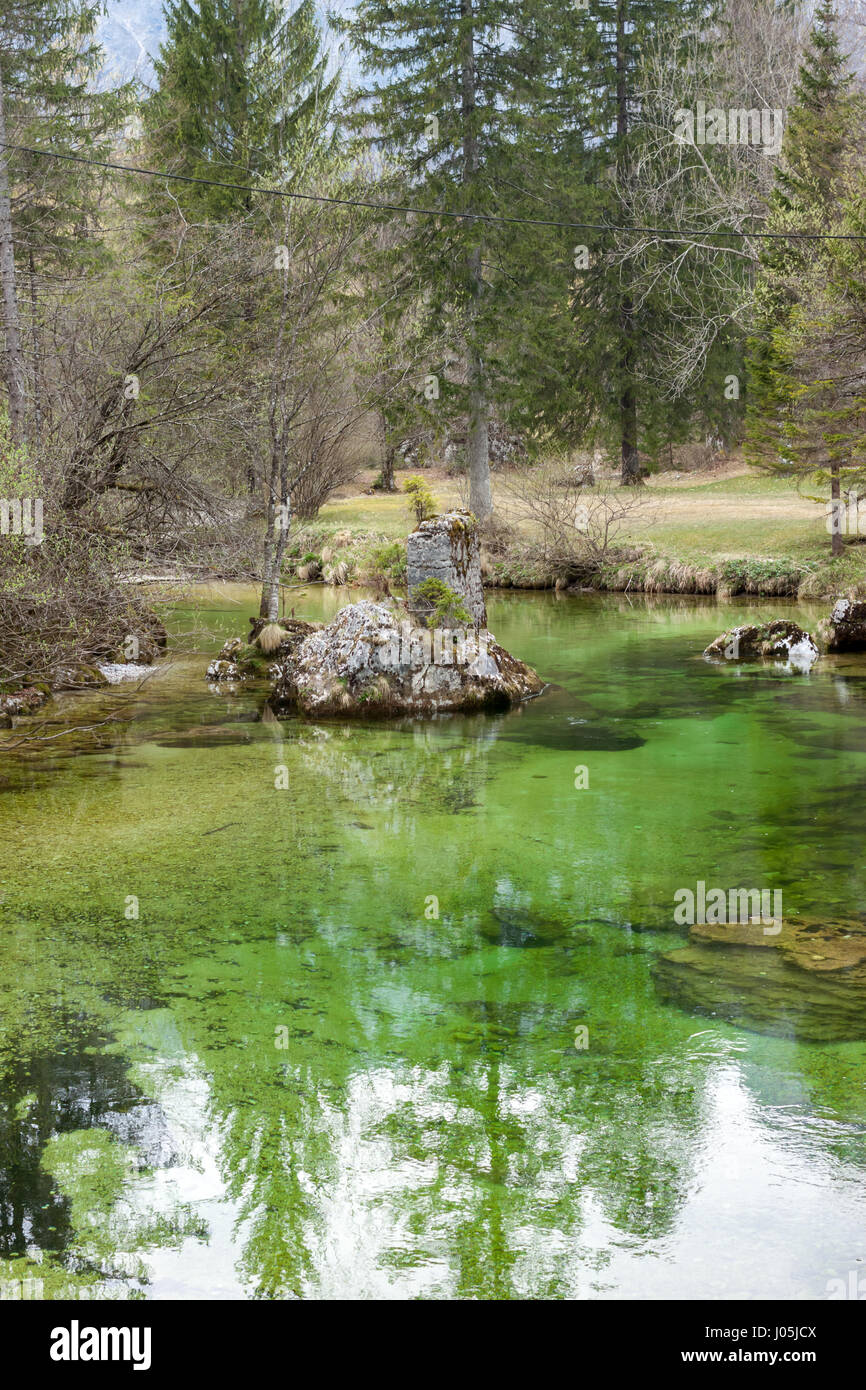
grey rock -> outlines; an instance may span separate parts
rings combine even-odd
[[[866,602],[841,597],[835,603],[829,618],[821,627],[819,631],[827,650],[831,652],[862,649],[866,648]]]
[[[477,524],[471,512],[453,511],[424,522],[407,539],[407,579],[410,607],[417,618],[423,618],[421,603],[416,606],[413,596],[418,586],[429,578],[438,579],[459,595],[476,628],[486,625],[486,613],[481,574],[480,546]]]
[[[711,659],[733,662],[768,661],[783,665],[788,669],[804,673],[809,671],[819,655],[818,647],[808,632],[789,620],[775,620],[765,625],[741,625],[722,634],[706,648],[704,655]]]
[[[272,664],[269,671],[276,702],[313,714],[332,715],[387,713],[436,713],[446,711],[506,707],[540,693],[544,685],[535,672],[505,651],[485,629],[431,631],[412,622],[396,605],[366,600],[343,608],[331,623],[311,634],[292,652]]]

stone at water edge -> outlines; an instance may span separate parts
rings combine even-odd
[[[486,708],[505,708],[540,693],[544,684],[534,671],[500,647],[486,630],[449,633],[447,644],[443,632],[433,635],[428,629],[412,624],[398,607],[366,600],[343,608],[332,622],[309,635],[288,656],[275,661],[269,670],[276,702],[316,715],[426,714]],[[450,649],[451,659],[442,659]]]
[[[419,584],[430,578],[440,580],[458,595],[476,628],[485,627],[487,619],[482,582],[478,530],[474,515],[465,511],[452,511],[421,523],[407,539],[407,581],[410,609],[413,603],[412,595]]]
[[[143,680],[152,677],[156,669],[153,665],[148,665],[129,662],[127,663],[97,663],[97,668],[109,685],[119,684],[126,681]]]
[[[851,650],[866,649],[866,602],[840,598],[835,603],[829,618],[820,627],[819,634],[828,652]]]
[[[792,621],[779,619],[764,625],[742,625],[723,633],[704,650],[704,657],[732,662],[767,661],[783,665],[792,670],[808,672],[821,653],[810,634]]]
[[[0,695],[0,728],[11,728],[15,717],[25,717],[31,715],[44,705],[49,697],[47,690],[34,687],[25,687],[12,694]]]
[[[218,657],[209,663],[206,675],[208,682],[239,682],[266,676],[268,667],[275,661],[284,660],[305,637],[316,630],[317,625],[293,618],[280,620],[276,625],[284,630],[285,635],[278,649],[267,657],[255,643],[255,638],[268,621],[263,619],[251,619],[250,641],[246,642],[241,638],[233,638],[226,641]]]

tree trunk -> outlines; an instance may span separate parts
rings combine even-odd
[[[844,547],[842,533],[843,519],[843,511],[841,501],[840,470],[838,464],[831,464],[830,469],[831,523],[831,552],[834,557],[842,555]]]
[[[268,497],[267,523],[263,551],[262,587],[259,616],[273,622],[278,620],[281,569],[291,522],[291,500],[288,483],[288,465],[285,436],[281,431],[272,442],[270,478]]]
[[[381,473],[382,490],[387,492],[392,493],[396,490],[394,471],[396,449],[389,447],[385,451]]]
[[[274,542],[273,555],[273,568],[268,596],[267,617],[270,622],[277,621],[279,613],[280,580],[283,558],[288,538],[290,523],[290,499],[286,496],[280,509],[279,522]]]
[[[641,468],[637,436],[637,403],[633,372],[631,301],[627,299],[623,301],[621,315],[622,351],[622,389],[620,399],[621,485],[632,486],[641,483]]]
[[[470,358],[469,424],[467,446],[470,487],[470,509],[480,523],[493,513],[489,459],[489,439],[487,402],[480,359],[473,353]]]
[[[37,458],[41,453],[43,417],[42,412],[42,379],[41,356],[41,340],[39,328],[36,277],[32,248],[29,252],[29,286],[32,326],[33,360],[33,437],[32,441]]]
[[[382,452],[381,485],[383,491],[391,493],[396,490],[394,474],[394,468],[396,453],[396,446],[389,442],[388,433],[388,425],[384,413],[379,411],[379,427]]]
[[[0,289],[3,307],[6,357],[6,378],[11,440],[14,446],[24,442],[24,380],[16,281],[9,181],[6,148],[6,131],[2,79],[0,75]]]
[[[632,299],[625,293],[620,302],[619,324],[621,337],[620,358],[621,382],[620,406],[621,484],[631,486],[642,481],[637,434],[637,399],[634,370],[634,332]],[[617,177],[621,188],[625,167],[628,126],[626,31],[628,0],[618,0],[616,15],[616,152]]]
[[[492,513],[492,502],[489,457],[488,403],[483,363],[476,343],[470,342],[467,346],[469,409],[467,449],[470,485],[470,508],[480,523]],[[474,27],[470,22],[464,35],[461,75],[461,110],[463,134],[463,157],[462,180],[464,188],[474,188],[479,165],[477,135],[475,128],[475,72]],[[472,303],[470,333],[473,337],[478,318],[477,309],[484,288],[480,249],[474,248],[467,256],[466,269]],[[473,0],[461,0],[461,17],[471,20],[473,15]]]
[[[271,508],[269,504],[268,513],[268,523],[266,530],[263,548],[262,584],[259,612],[259,617],[267,619],[269,614],[271,598],[274,583],[275,521],[271,521]]]
[[[257,488],[257,472],[254,459],[250,458],[246,470],[247,495],[250,499],[255,496]],[[254,306],[252,293],[248,292],[245,297],[243,314],[248,335],[254,320]]]

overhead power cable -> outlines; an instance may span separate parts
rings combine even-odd
[[[472,221],[503,225],[527,225],[568,230],[660,236],[673,239],[702,241],[709,237],[770,240],[847,241],[853,242],[866,241],[866,234],[850,234],[795,231],[779,232],[668,228],[608,223],[588,223],[559,220],[496,215],[472,211],[456,211],[300,192],[264,186],[243,184],[86,158],[82,156],[0,141],[0,148],[37,156],[76,163],[96,168],[226,190],[310,202],[427,217]]]

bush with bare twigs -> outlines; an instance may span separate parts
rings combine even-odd
[[[508,488],[513,511],[522,521],[526,536],[519,544],[524,553],[522,558],[553,583],[560,581],[566,584],[589,580],[608,564],[622,546],[627,530],[645,504],[643,493],[606,484],[588,485],[579,471],[570,472],[552,462],[514,474]]]
[[[46,515],[44,539],[34,546],[21,536],[0,536],[0,694],[31,686],[61,687],[87,684],[95,674],[91,669],[96,662],[133,658],[147,663],[154,658],[166,640],[161,624],[146,607],[140,596],[114,579],[117,556],[109,552],[105,539],[58,514]]]

